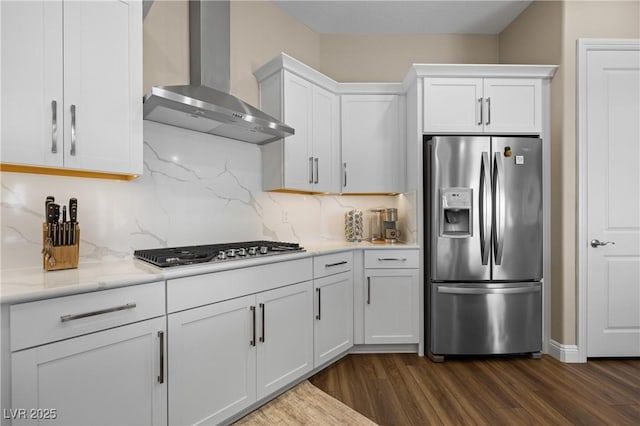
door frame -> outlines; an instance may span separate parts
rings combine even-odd
[[[577,203],[578,208],[577,217],[577,297],[577,356],[570,361],[577,362],[587,362],[587,289],[588,275],[587,271],[588,241],[587,219],[586,215],[588,190],[587,185],[588,166],[587,149],[587,56],[590,51],[627,51],[640,50],[640,39],[602,39],[580,38],[577,42],[577,92],[576,131],[577,177],[578,182]]]

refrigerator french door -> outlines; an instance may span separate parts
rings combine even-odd
[[[542,340],[542,217],[542,145],[540,139],[531,137],[442,136],[425,138],[425,184],[428,188],[425,198],[427,258],[425,262],[428,278],[427,305],[430,309],[427,321],[430,355],[478,355],[540,352]]]

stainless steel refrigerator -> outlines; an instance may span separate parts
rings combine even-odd
[[[433,360],[443,360],[445,355],[477,355],[527,353],[540,355],[542,340],[542,284],[543,241],[542,146],[540,139],[531,137],[425,136],[424,158],[425,206],[425,257],[428,313],[425,317],[429,354]]]

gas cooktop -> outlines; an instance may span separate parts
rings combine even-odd
[[[142,250],[134,250],[134,257],[162,268],[176,266],[210,262],[222,262],[245,259],[304,251],[297,243],[291,243],[271,241],[251,241],[245,242],[190,246]]]

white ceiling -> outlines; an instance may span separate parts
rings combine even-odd
[[[326,34],[498,34],[522,12],[533,1],[521,0],[499,0],[495,1],[477,0],[359,0],[352,1],[304,0],[273,0],[276,5],[317,33]]]

